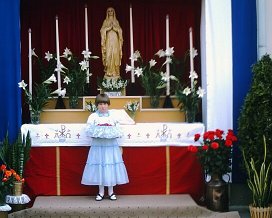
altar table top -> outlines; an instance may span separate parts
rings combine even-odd
[[[194,137],[195,133],[204,134],[204,125],[201,123],[137,123],[133,125],[121,125],[124,134],[122,138],[120,138],[120,146],[126,147],[165,146],[177,146],[200,145],[194,141]],[[91,138],[87,136],[85,131],[86,123],[64,123],[62,124],[38,124],[40,125],[26,124],[22,125],[21,129],[22,135],[26,135],[29,130],[33,147],[41,147],[64,146],[91,146]]]

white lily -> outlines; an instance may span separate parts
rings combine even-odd
[[[57,94],[59,96],[65,97],[66,93],[66,88],[62,89],[64,90],[58,89],[56,90],[51,93],[52,94]]]
[[[69,84],[67,83],[71,82],[70,78],[67,76],[66,75],[63,81],[63,83]]]
[[[150,68],[156,65],[157,62],[153,59],[152,58],[149,62]]]
[[[69,60],[69,56],[73,55],[72,54],[71,50],[70,49],[66,47],[63,53],[63,56]]]
[[[91,56],[92,52],[91,52],[88,50],[83,50],[82,53],[82,55],[85,57],[83,58],[88,60]]]
[[[125,69],[126,73],[133,70],[135,68],[131,66],[127,64],[126,63],[126,68]]]
[[[203,98],[203,97],[205,94],[205,90],[200,87],[198,87],[197,93],[199,98]]]
[[[84,60],[80,62],[79,64],[81,67],[82,72],[83,71],[88,69],[88,64],[86,60]]]
[[[170,47],[172,48],[167,48],[165,51],[165,56],[167,56],[168,57],[173,55],[174,51],[174,47]]]
[[[23,79],[22,81],[18,83],[19,88],[22,88],[24,91],[26,89],[27,85],[24,81]]]
[[[46,84],[51,84],[52,82],[56,83],[57,81],[57,80],[54,74],[53,73],[50,77],[50,79],[49,77],[46,81],[42,82]]]
[[[138,67],[135,69],[135,75],[138,77],[142,75],[143,73],[143,69]]]
[[[193,80],[198,78],[198,74],[194,71],[191,71],[189,77],[190,78],[194,79]]]
[[[48,62],[53,58],[53,54],[52,54],[48,51],[46,52],[45,53],[45,58]]]
[[[64,69],[68,69],[63,65],[61,64],[63,63],[58,63],[57,66],[54,71],[57,72],[64,72],[63,68]]]
[[[34,47],[31,51],[31,55],[34,56],[38,57],[36,53],[35,54],[35,49]]]
[[[161,49],[154,55],[156,55],[160,57],[160,58],[165,56],[165,51]]]
[[[137,61],[137,59],[141,57],[140,53],[137,49],[129,59],[134,60],[132,61]]]
[[[188,87],[186,87],[183,91],[182,93],[186,95],[187,96],[191,93],[191,89]]]

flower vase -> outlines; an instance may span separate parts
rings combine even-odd
[[[79,103],[79,101],[78,96],[70,96],[69,99],[69,107],[72,109],[78,108],[77,107]]]
[[[196,114],[196,110],[186,110],[185,113],[185,121],[188,123],[194,123],[195,121]]]
[[[228,187],[228,183],[223,180],[221,174],[220,176],[216,174],[215,175],[211,175],[211,177],[210,181],[206,182],[205,185],[206,190],[205,191],[205,199],[207,208],[213,211],[224,212],[230,211],[229,210],[229,204]]]
[[[12,192],[13,196],[21,196],[23,193],[23,182],[19,181],[15,181],[13,184],[13,191],[12,189],[13,193]]]
[[[150,96],[150,104],[152,108],[158,108],[159,104],[160,96],[154,95],[156,96]]]
[[[31,109],[30,113],[30,117],[32,125],[33,124],[39,124],[40,122],[40,117],[41,111],[32,111]]]

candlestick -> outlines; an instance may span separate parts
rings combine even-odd
[[[194,80],[191,74],[194,72],[194,63],[193,58],[194,60],[193,54],[194,56],[193,51],[193,40],[192,27],[190,27],[189,30],[189,34],[190,50],[190,67],[191,83],[191,89],[195,88],[194,87],[193,80]]]
[[[32,42],[31,37],[31,29],[28,30],[29,42],[29,53],[28,51],[29,59],[29,91],[31,95],[32,93],[32,47],[31,40]]]
[[[132,58],[134,51],[134,50],[133,43],[134,45],[133,38],[133,27],[132,12],[132,6],[130,3],[130,50],[131,56]],[[134,83],[135,83],[134,67],[134,61],[131,57],[131,67],[132,67],[131,74],[131,82]]]
[[[59,33],[58,20],[58,16],[56,16],[56,45],[57,61],[57,69],[58,69],[57,73],[58,89],[61,90],[61,81],[60,68],[59,70],[60,64],[60,59],[59,44]]]
[[[88,16],[87,5],[85,5],[85,50],[88,51],[89,51],[88,42]],[[86,83],[89,83],[89,66],[90,64],[88,59],[87,61],[87,66],[86,79]]]
[[[167,80],[166,89],[166,94],[167,96],[170,95],[170,66],[168,62],[166,65],[166,76]],[[167,13],[166,18],[166,50],[170,49],[169,48],[169,16]],[[167,56],[166,58],[168,58]]]

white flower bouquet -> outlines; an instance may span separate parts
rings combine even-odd
[[[139,108],[139,101],[128,101],[124,106],[125,110],[127,110],[127,111],[135,113]]]
[[[92,112],[92,113],[97,111],[97,108],[95,104],[93,103],[91,102],[93,101],[88,101],[84,102],[86,103],[85,107],[85,111],[86,109],[87,111]]]

